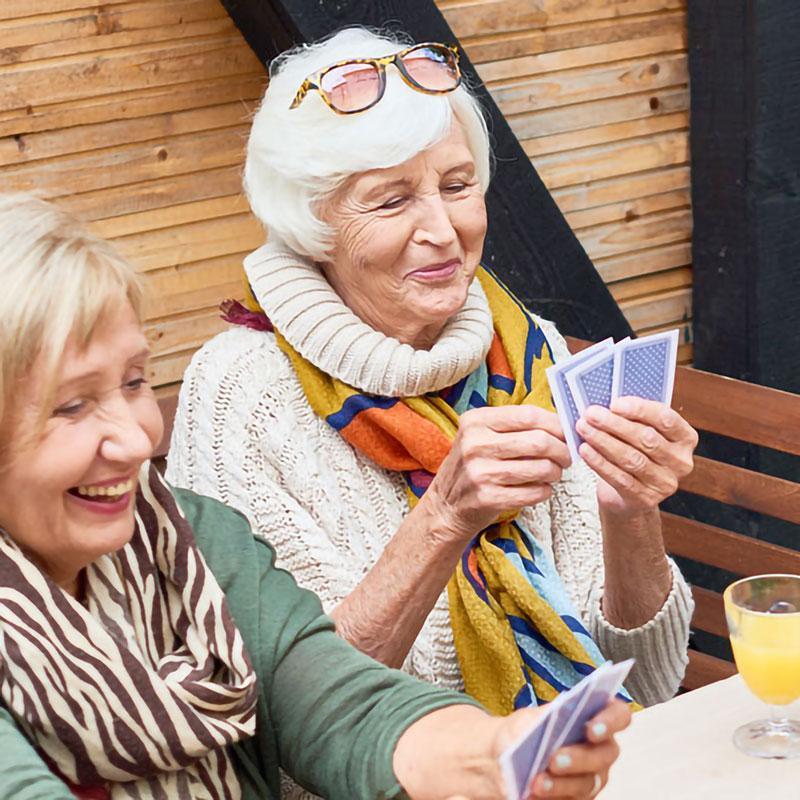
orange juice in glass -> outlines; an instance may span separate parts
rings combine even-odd
[[[768,758],[787,758],[800,756],[800,721],[788,718],[780,709],[800,698],[800,575],[763,575],[743,579],[730,585],[724,592],[725,609],[733,652],[738,670],[750,690],[771,707],[771,718],[743,725],[734,733],[734,743],[744,752],[753,756]]]

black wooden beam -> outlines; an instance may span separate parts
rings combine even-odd
[[[800,179],[800,4],[794,0],[753,0],[733,3],[728,0],[690,0],[688,7],[691,102],[691,147],[692,167],[695,365],[699,368],[790,391],[800,392]]]
[[[691,163],[693,218],[693,287],[694,365],[700,369],[800,393],[800,108],[800,4],[795,0],[688,0],[688,36],[691,103]],[[768,541],[800,549],[797,526],[731,506],[680,495],[666,503],[670,510]],[[713,458],[797,481],[800,477],[800,458],[703,434],[700,452]],[[706,588],[721,590],[734,576],[694,564],[681,562],[689,580]],[[707,636],[697,640],[701,650],[727,656],[727,642]]]
[[[532,310],[555,321],[563,333],[594,340],[610,336],[620,338],[630,334],[630,327],[585,253],[465,54],[462,63],[467,79],[476,89],[489,115],[497,167],[487,198],[489,229],[483,257]],[[282,49],[286,40],[313,41],[346,26],[356,24],[393,29],[410,34],[416,41],[435,40],[454,43],[457,39],[432,0],[405,0],[399,3],[382,0],[339,0],[332,2],[313,0],[223,0],[224,5],[252,48],[265,64]]]

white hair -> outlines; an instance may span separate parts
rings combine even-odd
[[[485,119],[479,102],[463,85],[448,94],[429,95],[407,87],[394,66],[387,67],[386,93],[380,102],[365,112],[345,116],[333,112],[313,90],[296,110],[289,107],[304,78],[331,64],[351,58],[379,57],[395,53],[413,43],[360,27],[349,27],[316,44],[299,46],[273,61],[268,88],[252,123],[244,172],[244,186],[253,212],[267,228],[270,240],[284,245],[303,256],[322,262],[330,251],[334,232],[315,213],[318,206],[350,176],[373,169],[393,167],[410,159],[448,136],[455,118],[462,127],[475,164],[479,184],[485,193],[491,176],[491,152]]]

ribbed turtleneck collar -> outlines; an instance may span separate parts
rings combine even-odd
[[[290,251],[268,244],[245,257],[244,265],[251,286],[260,304],[274,325],[298,353],[322,371],[361,391],[382,396],[411,397],[447,387],[474,371],[485,358],[493,338],[493,323],[487,301],[478,281],[473,281],[464,306],[448,322],[435,344],[428,350],[418,350],[372,328],[357,317],[344,303],[315,265]]]

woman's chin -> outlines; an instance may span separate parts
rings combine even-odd
[[[126,511],[111,517],[98,517],[78,519],[73,518],[70,522],[70,539],[74,544],[76,549],[80,549],[84,556],[85,566],[101,557],[115,552],[126,546],[132,538],[135,529],[134,508],[130,506]]]

